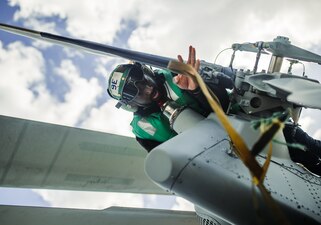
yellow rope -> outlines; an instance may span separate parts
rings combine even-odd
[[[229,121],[221,107],[213,99],[205,83],[196,70],[191,66],[187,64],[182,63],[175,61],[171,61],[167,67],[172,70],[177,71],[181,74],[184,74],[189,76],[195,78],[213,110],[216,114],[225,129],[228,133],[240,158],[249,169],[256,184],[260,179],[263,172],[261,167],[253,156],[252,156],[243,139],[236,131],[232,126]]]
[[[250,172],[252,176],[252,182],[258,187],[262,194],[266,202],[269,206],[276,214],[276,220],[281,224],[289,224],[287,220],[265,187],[263,183],[270,161],[272,153],[272,145],[270,141],[270,145],[269,150],[265,164],[261,167],[249,150],[243,139],[237,132],[230,123],[227,117],[222,109],[219,104],[218,100],[214,94],[210,92],[207,86],[201,77],[195,69],[191,65],[182,63],[177,61],[169,61],[168,68],[173,71],[186,75],[190,77],[195,81],[196,80],[214,112],[215,112],[218,118],[230,137],[232,142],[234,145],[236,153],[243,162]]]

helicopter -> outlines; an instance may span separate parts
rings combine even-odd
[[[61,130],[76,136],[67,148],[101,148],[108,145],[114,155],[118,148],[121,155],[140,155],[140,163],[144,165],[145,174],[158,186],[151,185],[143,173],[128,175],[135,180],[113,179],[114,182],[122,183],[125,188],[121,190],[117,185],[110,185],[111,190],[154,193],[173,194],[183,197],[195,205],[195,211],[201,224],[255,224],[259,222],[270,224],[288,222],[288,224],[321,224],[320,176],[309,171],[303,165],[299,165],[291,160],[287,146],[279,143],[287,143],[281,131],[277,131],[269,148],[264,145],[252,158],[259,168],[270,157],[269,166],[264,179],[266,189],[279,209],[272,209],[260,191],[255,188],[247,167],[243,163],[239,154],[235,154],[235,146],[217,113],[213,113],[205,118],[187,109],[179,109],[169,103],[165,112],[178,135],[153,149],[142,162],[145,155],[137,153],[138,148],[132,140],[114,135],[107,139],[101,134],[86,132],[64,127],[7,117],[1,117],[1,126],[6,128],[2,140],[4,147],[15,142],[11,140],[24,140],[20,133],[30,133],[29,142],[23,142],[32,149],[40,131],[49,130],[56,134]],[[321,109],[321,104],[318,100],[321,90],[319,82],[304,76],[292,75],[290,66],[287,73],[279,72],[284,58],[289,58],[291,65],[303,61],[321,64],[321,56],[300,48],[291,44],[288,38],[280,36],[269,42],[237,43],[232,45],[233,53],[228,67],[202,61],[198,73],[202,79],[217,83],[226,82],[232,85],[231,102],[241,109],[236,111],[231,108],[226,117],[233,128],[243,139],[249,150],[254,147],[262,134],[251,127],[251,121],[274,117],[275,113],[289,110],[294,123],[298,122],[302,107]],[[115,47],[101,44],[13,26],[0,23],[0,29],[20,35],[42,40],[104,56],[120,57],[154,67],[168,69],[178,73],[188,73],[190,69],[176,63],[175,59]],[[235,70],[232,65],[237,51],[255,52],[256,59],[252,70]],[[41,184],[46,187],[57,188],[82,189],[62,178],[54,183],[47,182],[47,178],[43,178]],[[261,54],[272,54],[268,71],[257,72]],[[22,181],[2,179],[2,186],[24,185]],[[89,136],[93,139],[99,138],[95,146],[90,142],[81,142],[77,135]],[[99,189],[97,184],[112,182],[110,178],[104,180],[98,179],[91,182],[92,188]],[[63,145],[70,136],[62,136]],[[40,141],[47,144],[49,136]],[[37,183],[25,186],[41,186]],[[7,166],[4,173],[10,174]],[[80,178],[69,176],[69,180]],[[17,134],[12,131],[21,129]],[[279,215],[280,210],[285,217]],[[250,171],[254,176],[256,171]],[[273,148],[273,153],[268,152]]]

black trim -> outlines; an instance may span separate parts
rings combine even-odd
[[[174,59],[164,57],[135,51],[124,49],[102,44],[84,40],[70,38],[43,32],[40,32],[41,37],[45,38],[45,39],[57,41],[64,45],[68,44],[72,47],[79,47],[90,52],[98,54],[105,54],[103,55],[109,54],[115,56],[117,56],[134,61],[141,62],[149,65],[166,69],[169,61]]]

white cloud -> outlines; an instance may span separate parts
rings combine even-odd
[[[49,17],[56,16],[66,20],[66,30],[75,37],[89,39],[100,42],[111,43],[116,34],[122,27],[122,22],[124,18],[130,18],[136,13],[130,9],[134,8],[134,1],[126,1],[126,2],[114,0],[107,1],[101,0],[92,1],[90,0],[85,0],[80,2],[76,0],[68,0],[70,1],[61,0],[46,2],[39,0],[32,0],[27,2],[22,0],[11,0],[10,3],[13,6],[20,6],[20,10],[14,14],[16,20],[20,19],[26,21],[37,19],[43,17]]]
[[[52,207],[76,208],[91,209],[104,209],[113,206],[121,206],[141,208],[143,207],[143,203],[142,198],[144,197],[140,194],[115,193],[90,192],[73,191],[53,190],[33,190],[37,193],[42,196],[45,201],[50,202]]]
[[[313,135],[314,138],[318,140],[321,140],[321,129],[318,129]]]
[[[41,53],[37,50],[31,47],[25,47],[21,42],[15,42],[8,45],[7,49],[2,48],[2,43],[0,46],[0,68],[1,72],[0,81],[0,94],[1,108],[0,110],[2,114],[8,114],[14,116],[30,115],[33,110],[30,106],[31,103],[35,101],[35,97],[31,89],[31,85],[43,90],[43,83],[45,78],[43,74],[44,66],[44,60]]]
[[[132,20],[136,22],[138,27],[133,32],[129,40],[129,46],[136,50],[159,54],[176,58],[177,53],[186,53],[187,46],[191,44],[195,45],[199,51],[199,56],[207,60],[213,60],[218,51],[229,46],[235,42],[271,40],[278,35],[284,35],[289,36],[293,43],[299,44],[303,47],[309,47],[319,44],[321,40],[321,30],[317,29],[320,16],[318,10],[321,6],[321,2],[317,0],[311,0],[303,3],[299,0],[293,1],[289,0],[280,2],[276,0],[271,1],[267,4],[262,0],[239,1],[233,0],[225,1],[221,0],[213,2],[208,0],[196,1],[156,1],[130,0],[94,1],[86,0],[81,2],[60,0],[52,2],[46,2],[39,0],[26,1],[18,0],[11,0],[11,5],[18,5],[22,8],[16,13],[16,19],[22,19],[26,21],[38,19],[42,16],[58,16],[66,21],[66,30],[76,37],[94,40],[100,42],[111,43],[119,31],[124,28],[124,21]]]
[[[59,104],[57,110],[63,113],[63,119],[66,123],[70,120],[73,125],[79,120],[79,118],[86,109],[94,106],[96,102],[96,98],[103,93],[102,87],[98,84],[98,80],[95,78],[91,78],[87,81],[85,78],[81,78],[78,70],[76,66],[69,60],[65,60],[61,62],[60,67],[56,69],[57,75],[62,77],[67,83],[69,85],[70,91],[65,94],[65,102]]]
[[[139,24],[145,24],[145,26],[140,26],[133,34],[129,43],[135,49],[145,50],[150,52],[161,53],[174,57],[181,52],[186,52],[186,47],[190,44],[195,45],[199,51],[202,58],[211,60],[219,50],[228,47],[235,42],[257,41],[264,40],[271,40],[278,35],[288,35],[294,43],[304,43],[304,48],[321,42],[321,34],[319,29],[316,28],[321,15],[315,9],[320,8],[321,4],[319,1],[310,1],[306,4],[299,1],[269,1],[268,5],[261,1],[234,1],[199,1],[198,2],[188,1],[181,2],[177,1],[161,1],[144,4],[149,9],[139,15]],[[303,32],[308,35],[302,35]]]
[[[40,195],[43,199],[51,204],[51,207],[55,207],[87,209],[104,209],[113,206],[131,207],[138,208],[153,208],[168,209],[184,211],[195,211],[193,204],[186,200],[182,198],[171,195],[148,195],[136,194],[124,193],[102,192],[75,191],[57,190],[45,190],[33,189],[34,192]]]
[[[99,108],[92,108],[89,117],[80,125],[89,129],[111,133],[127,136],[133,136],[131,130],[130,123],[132,119],[132,113],[121,109],[117,109],[115,106],[117,102],[116,100],[109,100]]]
[[[34,48],[30,47],[25,47],[21,42],[15,42],[8,45],[7,49],[4,49],[0,41],[0,58],[2,67],[2,71],[1,78],[11,79],[12,82],[19,85],[24,85],[28,86],[35,82],[42,81],[44,78],[42,73],[44,65],[44,60],[40,52]]]
[[[195,211],[194,206],[195,205],[190,202],[182,198],[178,197],[176,199],[176,204],[171,208],[174,210],[191,211]]]
[[[54,22],[45,22],[41,20],[38,20],[34,18],[30,17],[29,19],[24,22],[26,23],[24,23],[26,27],[34,28],[38,31],[45,31],[51,33],[55,33],[56,25]],[[34,46],[37,48],[41,49],[45,49],[53,45],[54,44],[45,41],[39,40],[34,40],[33,45]]]
[[[301,117],[299,122],[302,127],[303,130],[308,130],[309,128],[315,121],[312,117],[307,116],[305,117]]]
[[[299,125],[300,123],[302,129],[305,131],[311,136],[317,139],[321,140],[320,129],[321,125],[320,121],[321,115],[321,110],[311,109],[304,109],[302,112],[299,122]]]
[[[170,209],[174,206],[173,210],[179,210],[194,211],[193,205],[178,197],[171,195],[155,195],[147,194],[149,195],[125,193],[101,192],[58,190],[34,189],[1,188],[1,194],[6,194],[5,198],[1,199],[2,203],[7,204],[19,205],[22,197],[26,206],[41,206],[63,208],[92,209],[103,209],[114,206],[141,208],[149,208]],[[184,206],[179,206],[180,202],[183,202]]]
[[[97,97],[101,95],[103,91],[96,78],[92,78],[88,80],[81,78],[79,72],[72,62],[67,60],[62,62],[60,66],[56,71],[58,76],[64,79],[67,83],[69,87],[69,91],[64,95],[65,101],[60,103],[48,90],[46,86],[44,73],[45,69],[44,59],[41,52],[32,47],[26,47],[18,41],[9,45],[7,49],[1,47],[0,52],[0,70],[2,71],[0,79],[0,96],[1,106],[0,113],[6,115],[31,119],[74,126],[89,107],[95,106]]]

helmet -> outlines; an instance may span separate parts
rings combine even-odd
[[[144,106],[149,105],[150,101],[145,102],[143,101],[139,101],[138,95],[144,92],[144,89],[150,87],[150,90],[155,91],[157,90],[157,85],[155,80],[155,76],[152,70],[146,66],[139,63],[132,64],[122,64],[117,66],[115,70],[113,70],[110,76],[107,91],[112,98],[119,100],[122,105],[133,105]],[[153,93],[149,93],[150,95]]]

